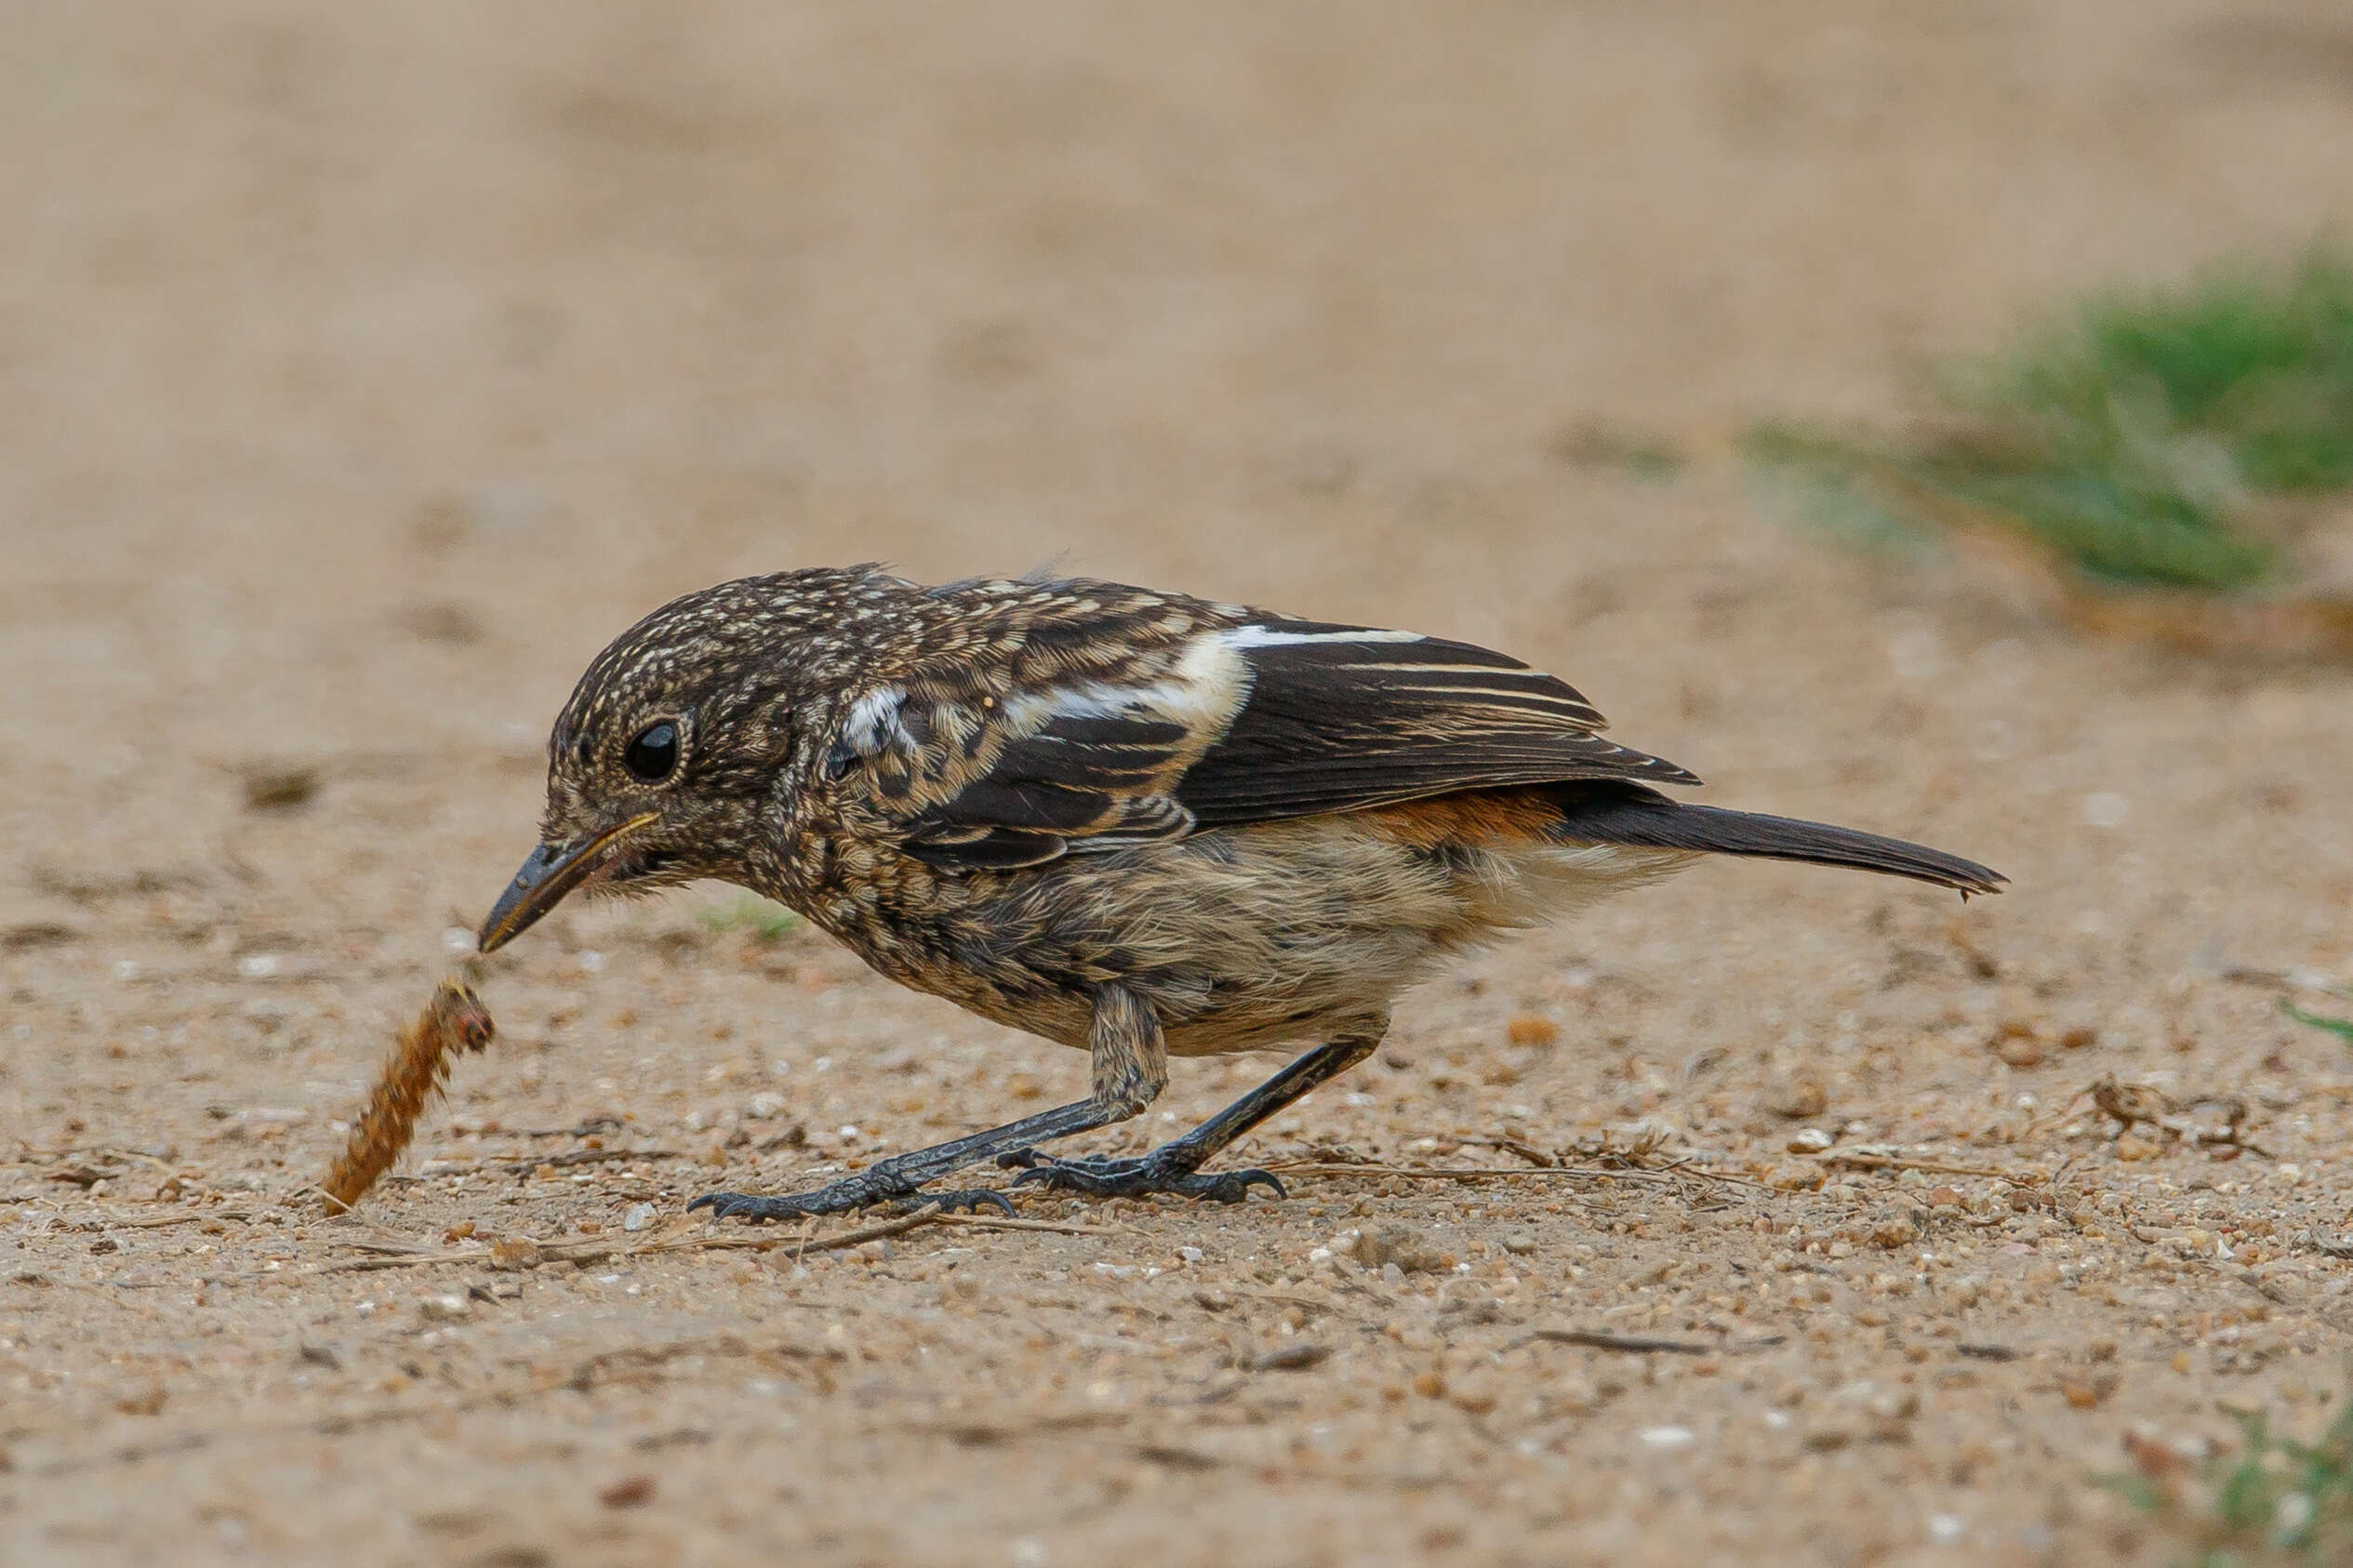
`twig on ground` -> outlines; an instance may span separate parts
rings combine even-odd
[[[2023,1358],[2024,1353],[2013,1348],[1998,1344],[1961,1341],[1955,1344],[1954,1349],[1959,1355],[1966,1358],[2001,1362],[2013,1362]]]
[[[553,1242],[536,1244],[538,1261],[579,1263],[677,1251],[744,1249],[767,1250],[792,1243],[792,1237],[734,1234],[685,1234],[670,1231],[645,1240]],[[470,1264],[493,1262],[491,1244],[438,1250],[402,1250],[415,1245],[394,1240],[359,1240],[348,1244],[384,1251],[379,1256],[335,1261],[297,1269],[256,1272],[226,1277],[223,1282],[308,1277],[332,1273],[449,1263]],[[800,1252],[832,1250],[900,1235],[937,1221],[943,1216],[937,1204],[928,1204],[908,1215],[880,1223],[800,1242]]]
[[[1499,1178],[1559,1177],[1575,1179],[1644,1182],[1663,1186],[1676,1185],[1671,1175],[1634,1168],[1571,1167],[1407,1167],[1377,1163],[1302,1161],[1270,1163],[1266,1169],[1287,1175],[1354,1175],[1392,1176],[1429,1180],[1475,1180]]]
[[[110,1219],[106,1224],[106,1229],[140,1229],[164,1228],[191,1223],[199,1223],[209,1220],[246,1220],[248,1216],[246,1211],[227,1211],[208,1210],[192,1213]]]
[[[1500,1151],[1516,1155],[1535,1167],[1548,1169],[1558,1168],[1562,1163],[1557,1156],[1536,1148],[1520,1139],[1508,1137],[1465,1139],[1465,1143],[1469,1146],[1493,1148]]]
[[[617,1162],[671,1160],[687,1157],[682,1151],[663,1149],[599,1149],[568,1150],[546,1156],[499,1162],[484,1162],[513,1176],[529,1174],[543,1166],[556,1168]]]
[[[1394,1176],[1407,1179],[1476,1181],[1497,1179],[1556,1178],[1590,1182],[1615,1181],[1682,1189],[1690,1179],[1761,1189],[1765,1185],[1751,1179],[1680,1162],[1655,1167],[1632,1165],[1559,1165],[1526,1167],[1460,1167],[1401,1166],[1376,1162],[1336,1162],[1325,1160],[1270,1161],[1266,1169],[1285,1175]]]
[[[1133,1227],[1107,1227],[1063,1221],[1009,1217],[999,1216],[943,1212],[938,1217],[940,1223],[992,1229],[1048,1232],[1076,1235],[1094,1235],[1110,1237],[1135,1237],[1145,1233]]]
[[[1603,1350],[1638,1353],[1711,1354],[1741,1354],[1783,1344],[1786,1336],[1775,1335],[1745,1341],[1715,1343],[1658,1338],[1584,1329],[1536,1328],[1523,1339],[1580,1346]]]
[[[1841,1151],[1833,1149],[1819,1156],[1819,1163],[1861,1169],[1916,1170],[1924,1173],[2003,1179],[2016,1186],[2039,1186],[2048,1178],[2040,1172],[2014,1172],[1990,1167],[1861,1151]]]
[[[580,1137],[619,1130],[626,1124],[620,1117],[608,1114],[590,1116],[570,1128],[528,1128],[509,1130],[511,1136],[531,1138],[543,1137]]]

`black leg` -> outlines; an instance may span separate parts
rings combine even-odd
[[[1242,1201],[1252,1185],[1266,1185],[1279,1196],[1287,1195],[1282,1183],[1269,1172],[1255,1169],[1203,1174],[1198,1167],[1256,1126],[1368,1056],[1379,1043],[1377,1034],[1340,1040],[1314,1049],[1295,1059],[1270,1079],[1187,1133],[1140,1157],[1061,1160],[1025,1148],[999,1155],[1000,1165],[1026,1167],[1013,1184],[1039,1183],[1052,1189],[1108,1197],[1169,1193],[1230,1203]]]
[[[689,1210],[710,1207],[716,1217],[741,1217],[755,1221],[832,1214],[916,1198],[924,1185],[964,1166],[990,1160],[1004,1151],[1096,1129],[1116,1119],[1091,1098],[1055,1108],[1009,1124],[881,1161],[862,1171],[809,1192],[773,1196],[722,1192],[705,1194],[689,1203]],[[924,1195],[951,1208],[994,1205],[1010,1214],[1013,1208],[1001,1193],[984,1189]]]
[[[710,1207],[716,1217],[740,1217],[755,1221],[841,1213],[885,1203],[904,1206],[915,1201],[937,1202],[951,1209],[992,1205],[1012,1214],[1012,1206],[1002,1192],[981,1188],[920,1195],[922,1187],[964,1166],[984,1163],[1016,1149],[1099,1128],[1139,1113],[1165,1083],[1165,1047],[1158,1021],[1141,1000],[1115,986],[1097,993],[1090,1043],[1096,1092],[1088,1099],[1057,1107],[1002,1126],[884,1160],[855,1175],[808,1192],[774,1196],[717,1192],[698,1197],[688,1210]]]

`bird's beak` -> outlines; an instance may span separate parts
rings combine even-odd
[[[478,950],[486,954],[502,946],[540,919],[571,891],[595,873],[622,842],[659,820],[659,813],[645,812],[576,844],[541,844],[524,863],[486,917],[478,937]]]

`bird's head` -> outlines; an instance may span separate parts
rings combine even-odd
[[[625,632],[592,661],[555,722],[549,742],[548,798],[538,844],[497,901],[478,934],[481,951],[493,951],[526,929],[574,890],[630,894],[708,877],[741,883],[754,876],[776,805],[791,794],[809,759],[796,752],[797,737],[815,732],[846,652],[840,634],[857,624],[860,588],[880,574],[861,569],[793,572],[732,581],[674,600]]]

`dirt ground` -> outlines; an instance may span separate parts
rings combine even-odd
[[[2125,1468],[2128,1434],[2192,1453],[2253,1408],[2310,1432],[2347,1390],[2353,1055],[2276,1004],[2353,977],[2353,675],[2202,668],[2083,644],[1955,567],[1860,560],[1788,524],[1743,478],[1726,439],[1757,414],[1897,417],[1922,357],[1976,346],[2068,290],[2301,242],[2353,208],[2353,33],[2327,7],[2166,3],[1165,7],[78,5],[15,5],[0,107],[0,648],[10,697],[0,804],[0,1559],[12,1562],[1167,1564],[2093,1563],[2163,1552],[2098,1478]],[[683,1202],[715,1184],[774,1189],[1076,1094],[1083,1058],[890,987],[805,930],[764,941],[720,887],[562,913],[486,967],[501,1033],[360,1214],[330,1221],[309,1196],[380,1056],[534,839],[545,726],[591,653],[667,595],[741,572],[880,557],[935,580],[1060,557],[1070,570],[1487,641],[1562,672],[1722,801],[1917,835],[2007,870],[2013,891],[1979,903],[1832,871],[1724,864],[1501,948],[1415,996],[1377,1060],[1276,1122],[1242,1152],[1294,1168],[1291,1199],[1236,1208],[1026,1198],[1027,1229],[937,1223],[850,1249],[698,1247]],[[1185,1064],[1163,1108],[1098,1147],[1140,1149],[1272,1065]],[[2080,1093],[2106,1075],[2180,1100],[2187,1134],[2117,1130]],[[1699,460],[1666,478],[1586,459],[1596,427],[1682,442]],[[1562,1338],[1581,1332],[1674,1342],[1650,1353]]]

